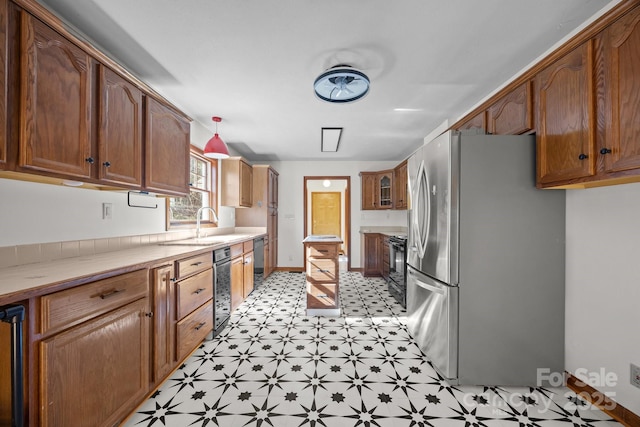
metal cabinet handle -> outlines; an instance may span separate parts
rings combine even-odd
[[[328,250],[326,249],[317,249],[318,252],[324,253],[328,253]]]
[[[153,317],[153,312],[149,312],[144,314],[146,315],[144,316],[151,318]]]
[[[329,273],[330,271],[331,270],[323,269],[318,269],[317,272],[325,273]]]
[[[89,157],[85,159],[86,162],[90,164],[93,164],[95,160],[91,157]]]
[[[607,148],[602,148],[599,153],[603,155],[608,154],[612,152],[612,150]]]
[[[316,298],[328,298],[330,297],[326,294],[318,294],[317,293]]]
[[[125,289],[115,289],[110,291],[99,295],[100,298],[103,299],[103,300],[114,296],[125,291]]]
[[[192,263],[191,266],[198,266],[202,264],[204,262],[195,262],[197,263]]]
[[[205,288],[200,288],[196,289],[193,293],[195,294],[199,294],[205,290]]]
[[[193,329],[197,330],[196,331],[201,329],[202,327],[206,325],[206,322],[203,322],[201,323]]]
[[[588,155],[587,155],[583,153],[581,153],[578,157],[579,160],[584,160],[588,158]]]
[[[111,164],[109,161],[105,161],[107,162],[103,162],[103,165],[108,168],[109,166],[110,168]]]

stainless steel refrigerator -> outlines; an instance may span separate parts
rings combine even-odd
[[[563,190],[539,190],[535,188],[535,136],[517,136],[470,135],[449,131],[422,146],[407,160],[411,198],[407,252],[407,307],[409,332],[440,374],[452,384],[535,386],[551,372],[564,372],[565,195]]]

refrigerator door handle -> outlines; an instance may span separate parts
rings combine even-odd
[[[424,258],[427,249],[428,237],[430,230],[430,223],[431,217],[430,213],[429,186],[428,177],[424,161],[422,160],[418,169],[416,181],[416,193],[414,198],[416,203],[412,213],[413,217],[413,222],[418,252],[420,258]]]
[[[415,281],[416,285],[426,290],[436,293],[440,295],[445,295],[446,293],[445,287],[443,286],[432,285],[424,282],[416,277]],[[415,276],[415,273],[411,271],[407,271],[409,275]]]

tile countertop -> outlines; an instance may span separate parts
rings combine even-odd
[[[216,237],[224,237],[224,241],[213,244],[194,245],[188,242],[182,245],[175,241],[138,246],[133,248],[109,252],[8,267],[0,269],[0,306],[21,301],[31,297],[41,295],[69,287],[90,282],[118,274],[123,272],[146,268],[151,264],[213,250],[266,235],[265,233],[248,234],[235,233]]]

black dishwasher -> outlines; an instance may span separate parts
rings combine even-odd
[[[259,287],[263,283],[264,275],[264,239],[265,238],[262,237],[254,239],[254,289]]]
[[[225,327],[229,319],[231,311],[231,258],[230,247],[225,247],[214,251],[215,274],[214,287],[214,321],[213,336],[218,335]]]

